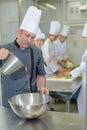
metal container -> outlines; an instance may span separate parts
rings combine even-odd
[[[24,65],[12,52],[11,54],[7,59],[3,65],[1,69],[2,73],[8,76],[15,72],[24,66]]]
[[[13,97],[8,100],[9,103],[14,113],[16,113],[19,117],[31,119],[36,118],[40,116],[42,114],[47,110],[47,105],[49,104],[47,104],[49,101],[49,95],[45,94],[37,93],[28,93],[24,94],[21,94]]]

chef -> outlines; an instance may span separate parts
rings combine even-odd
[[[68,57],[67,51],[67,47],[66,42],[68,36],[70,32],[70,27],[66,25],[63,25],[63,27],[61,33],[59,37],[55,42],[54,40],[55,52],[56,56],[57,55],[58,64],[62,65],[64,62],[71,61]]]
[[[41,49],[44,43],[45,38],[45,34],[41,32],[41,29],[39,27],[38,32],[34,40],[34,44],[36,47]]]
[[[82,57],[82,62],[81,60],[80,66],[72,71],[71,72],[70,74],[69,72],[67,73],[66,71],[65,75],[70,75],[71,74],[73,78],[75,78],[79,76],[81,73],[82,75],[82,86],[79,93],[77,100],[78,109],[79,113],[84,115],[85,113],[85,104],[86,92],[85,94],[86,88],[86,64],[83,60],[83,56],[86,55],[87,55],[87,49],[86,49]],[[82,34],[84,42],[87,44],[87,22],[84,26]]]
[[[60,31],[60,23],[57,21],[52,21],[50,24],[50,30],[49,35],[47,39],[44,44],[43,51],[43,57],[47,66],[46,69],[47,76],[51,75],[56,72],[58,71],[61,72],[65,70],[66,69],[64,69],[59,65],[57,63],[56,56],[54,52],[54,41],[57,39],[59,31]]]
[[[2,105],[7,106],[9,106],[8,101],[8,99],[12,97],[13,96],[23,93],[29,93],[29,85],[31,89],[31,92],[37,92],[37,81],[41,93],[48,93],[48,92],[45,87],[46,81],[45,74],[46,74],[44,69],[42,53],[40,49],[37,48],[31,44],[34,39],[35,38],[38,31],[40,20],[41,14],[41,10],[38,10],[36,7],[32,6],[31,6],[26,13],[21,25],[17,32],[17,38],[12,42],[2,46],[0,46],[0,63],[3,64],[3,60],[4,60],[9,56],[11,52],[18,57],[23,64],[27,67],[27,69],[28,77],[25,70],[25,67],[23,67],[14,73],[9,76],[7,76],[2,73],[1,79],[2,95]],[[38,82],[37,80],[38,77]]]

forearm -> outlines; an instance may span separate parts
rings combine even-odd
[[[38,81],[37,79],[38,85],[38,86],[40,90],[45,89],[46,83],[46,77],[44,76],[38,75]]]

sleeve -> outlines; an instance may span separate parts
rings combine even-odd
[[[49,59],[50,57],[48,48],[49,42],[45,41],[44,45],[43,46],[43,57],[47,65],[49,63]]]
[[[71,71],[71,74],[73,78],[75,78],[79,76],[80,74],[86,70],[86,66],[85,62],[81,62],[80,66],[77,68]]]
[[[58,70],[61,66],[57,64],[55,63],[57,62],[52,61],[54,62],[50,62],[48,66],[51,71],[54,72],[58,71]]]

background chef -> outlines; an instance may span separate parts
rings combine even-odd
[[[62,65],[64,62],[71,61],[69,58],[67,51],[67,46],[66,41],[68,36],[70,32],[70,27],[66,25],[63,25],[62,30],[59,37],[55,42],[54,40],[55,52],[56,56],[57,55],[58,64]]]
[[[41,32],[41,29],[39,27],[38,32],[34,40],[34,44],[36,47],[41,49],[44,43],[45,38],[45,34]]]
[[[70,72],[65,73],[65,75],[70,75],[71,74],[73,78],[75,78],[79,76],[81,73],[82,75],[82,84],[77,100],[77,102],[79,113],[84,115],[85,113],[85,106],[86,92],[85,94],[86,88],[86,64],[83,60],[83,56],[86,55],[87,55],[87,49],[86,49],[82,57],[82,60],[79,67],[75,69],[69,73]],[[87,22],[84,26],[82,34],[84,42],[87,44]]]
[[[50,75],[58,71],[61,72],[65,71],[65,69],[64,69],[59,65],[57,63],[56,54],[55,56],[54,47],[54,41],[57,39],[59,31],[60,31],[60,23],[57,21],[52,21],[50,24],[50,30],[49,35],[47,39],[44,44],[43,51],[43,56],[45,60],[47,66],[46,69],[47,75]]]

